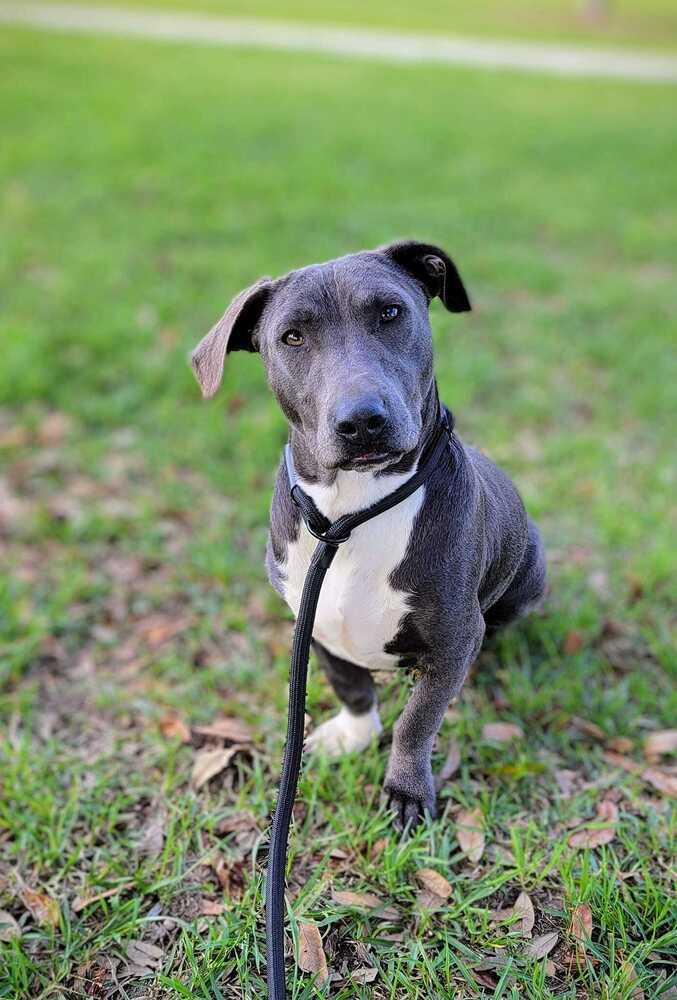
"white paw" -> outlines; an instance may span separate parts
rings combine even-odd
[[[338,714],[321,724],[306,739],[305,748],[310,751],[322,751],[331,757],[337,757],[345,753],[364,750],[369,746],[373,738],[382,732],[382,726],[376,704],[367,713],[360,715],[354,715],[344,706]]]

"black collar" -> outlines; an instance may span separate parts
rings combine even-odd
[[[291,499],[298,508],[310,534],[336,548],[349,538],[352,530],[365,522],[400,503],[418,489],[428,477],[445,453],[450,455],[453,432],[453,416],[440,404],[438,411],[438,419],[432,437],[420,457],[417,468],[411,477],[391,493],[363,510],[343,515],[333,523],[320,512],[313,500],[299,485],[290,443],[285,446],[285,460]]]

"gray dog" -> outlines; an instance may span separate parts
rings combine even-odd
[[[333,754],[364,749],[382,730],[371,671],[416,666],[421,674],[395,727],[385,786],[397,828],[415,825],[426,812],[434,815],[435,799],[431,757],[435,736],[451,699],[457,696],[486,633],[512,621],[534,606],[545,592],[546,564],[541,540],[512,483],[498,467],[452,434],[451,460],[434,469],[424,485],[400,504],[359,527],[339,549],[322,589],[314,629],[314,649],[343,707],[310,735],[307,746]],[[428,311],[430,300],[437,295],[451,313],[470,310],[470,302],[456,267],[441,248],[412,240],[298,269],[278,279],[262,279],[236,297],[224,315],[193,352],[192,363],[205,397],[212,396],[220,385],[226,352],[241,350],[261,353],[272,389],[288,421],[293,458],[302,487],[329,520],[365,508],[395,490],[414,470],[440,419]],[[280,463],[272,506],[266,568],[273,585],[297,614],[304,580],[316,544],[291,499],[285,463]]]

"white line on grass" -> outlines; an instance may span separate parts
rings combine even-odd
[[[652,52],[615,49],[598,49],[581,46],[488,40],[325,26],[251,19],[227,18],[163,12],[150,12],[66,4],[38,4],[0,0],[0,21],[23,24],[49,30],[99,33],[215,45],[256,47],[292,51],[319,52],[405,62],[442,63],[499,69],[506,68],[568,76],[607,77],[648,82],[677,82],[677,57]]]

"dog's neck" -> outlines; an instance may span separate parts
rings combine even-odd
[[[439,402],[436,385],[434,382],[422,408],[422,429],[417,447],[390,466],[369,470],[329,470],[321,466],[308,444],[302,432],[292,426],[290,433],[290,439],[294,464],[299,476],[299,484],[312,498],[321,512],[332,522],[345,513],[351,513],[368,507],[395,490],[416,471],[419,458],[435,432],[439,410]]]

